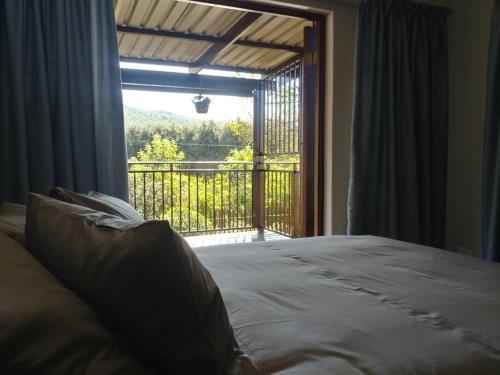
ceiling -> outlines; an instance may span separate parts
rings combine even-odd
[[[202,68],[216,67],[239,68],[260,71],[270,70],[300,52],[303,46],[303,28],[313,24],[308,19],[256,12],[251,12],[219,6],[171,0],[115,0],[115,13],[118,32],[119,52],[122,57],[142,58],[145,62],[149,60],[187,64],[193,69],[194,74]]]

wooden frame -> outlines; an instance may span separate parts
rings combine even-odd
[[[324,234],[324,142],[325,126],[324,122],[325,98],[325,51],[326,29],[326,16],[307,12],[296,9],[239,0],[189,0],[186,2],[214,5],[246,11],[252,11],[306,19],[314,21],[314,26],[307,31],[311,34],[304,49],[300,49],[297,53],[303,53],[304,64],[303,75],[303,134],[301,156],[302,161],[301,184],[302,207],[301,212],[302,231],[301,236],[318,236]],[[313,66],[314,74],[307,76],[307,65]],[[213,69],[219,68],[209,65],[204,67]],[[264,72],[269,74],[276,69]],[[241,43],[237,39],[234,44]],[[234,69],[230,67],[224,67],[229,70]],[[150,31],[157,33],[162,31]],[[208,36],[202,38],[214,38]],[[219,85],[217,89],[223,89]]]
[[[324,124],[325,96],[325,36],[326,30],[324,18],[322,22],[317,20],[312,28],[305,28],[304,37],[305,48],[304,53],[304,65],[302,73],[303,79],[303,137],[301,165],[302,175],[302,224],[303,236],[320,236],[324,234],[324,142],[325,128]]]
[[[309,109],[303,108],[303,140],[301,156],[302,161],[301,184],[301,236],[320,236],[324,234],[324,214],[325,208],[324,191],[325,127],[325,93],[326,85],[325,81],[326,73],[325,65],[326,33],[326,16],[278,6],[238,0],[202,0],[188,1],[195,3],[216,5],[241,10],[250,10],[273,14],[302,18],[314,21],[312,29],[313,37],[309,46],[305,45],[302,54],[305,63],[308,58],[315,67],[314,82],[303,82],[304,87],[308,85],[308,89],[303,89],[303,107],[307,100],[312,105]],[[270,74],[280,68],[283,64],[271,70]],[[304,63],[303,75],[306,69]]]
[[[285,16],[292,18],[301,18],[313,21],[322,21],[325,16],[318,14],[290,7],[285,7],[276,5],[259,3],[242,0],[178,0],[192,3],[205,4],[209,4],[242,11],[256,11],[264,13]]]
[[[167,60],[153,59],[140,57],[136,57],[120,56],[120,62],[157,65],[162,66],[172,66],[189,68],[193,67],[191,63],[181,61]],[[245,73],[266,75],[271,71],[266,69],[261,69],[242,67],[238,67],[226,65],[216,65],[211,64],[202,66],[202,68],[213,70],[231,71]]]
[[[122,80],[122,85],[124,89],[130,89],[150,91],[197,93],[252,97],[254,90],[258,88],[260,84],[260,80],[239,78],[221,77],[193,74],[152,71],[133,69],[125,69],[121,68]]]
[[[262,168],[264,160],[263,152],[264,146],[264,132],[265,114],[263,109],[265,105],[264,91],[260,86],[254,93],[254,122],[253,147],[254,151],[253,160],[257,167],[253,177],[253,187],[252,191],[253,195],[253,226],[260,231],[265,230],[265,174]]]
[[[213,36],[209,35],[181,32],[166,30],[140,28],[120,25],[117,25],[117,31],[123,33],[156,36],[190,40],[195,41],[202,41],[212,43],[219,43],[227,41],[224,37]],[[237,45],[258,48],[262,48],[288,51],[298,53],[302,51],[302,47],[298,47],[280,44],[237,39],[233,43]]]
[[[202,66],[209,65],[216,57],[233,44],[238,41],[238,39],[255,21],[261,17],[260,13],[247,12],[233,25],[225,32],[220,41],[212,44],[197,60],[192,63],[193,67],[191,73],[197,74],[200,71]]]

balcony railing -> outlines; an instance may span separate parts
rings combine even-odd
[[[299,197],[298,163],[272,163],[256,164],[252,162],[178,161],[176,162],[129,162],[129,202],[147,219],[167,219],[174,228],[185,235],[194,235],[249,230],[255,228],[265,228],[289,236],[297,236],[300,217],[291,203]]]
[[[264,191],[264,227],[275,232],[292,237],[300,237],[300,176],[298,170],[299,164],[294,162],[283,162],[281,163],[263,163],[261,173],[263,179]]]

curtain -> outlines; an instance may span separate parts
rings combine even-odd
[[[483,181],[483,195],[482,240],[483,254],[484,258],[498,262],[500,262],[500,105],[500,0],[494,0],[490,37],[488,76],[487,101],[484,146]]]
[[[450,10],[403,0],[369,0],[361,4],[359,17],[357,78],[351,157],[351,171],[348,208],[349,234],[356,235],[371,234],[439,247],[444,247],[446,195],[448,111],[448,63],[447,18]]]
[[[48,193],[56,184],[83,193],[94,190],[127,199],[127,177],[126,154],[119,60],[113,4],[112,0],[8,0],[0,2],[0,201],[26,202],[28,192]]]

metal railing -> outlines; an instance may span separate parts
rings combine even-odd
[[[178,161],[174,162],[129,162],[129,202],[147,219],[157,219],[168,220],[174,228],[185,235],[195,235],[248,230],[264,226],[268,229],[290,236],[297,235],[298,222],[292,206],[293,198],[297,199],[299,177],[297,163],[265,163],[259,166],[252,162],[190,161]],[[254,193],[255,183],[262,183],[264,195],[262,199]],[[263,206],[264,221],[256,217],[256,209]]]
[[[300,175],[298,170],[299,164],[294,162],[263,162],[264,186],[264,199],[265,205],[264,216],[265,228],[281,234],[293,237],[300,237]]]

